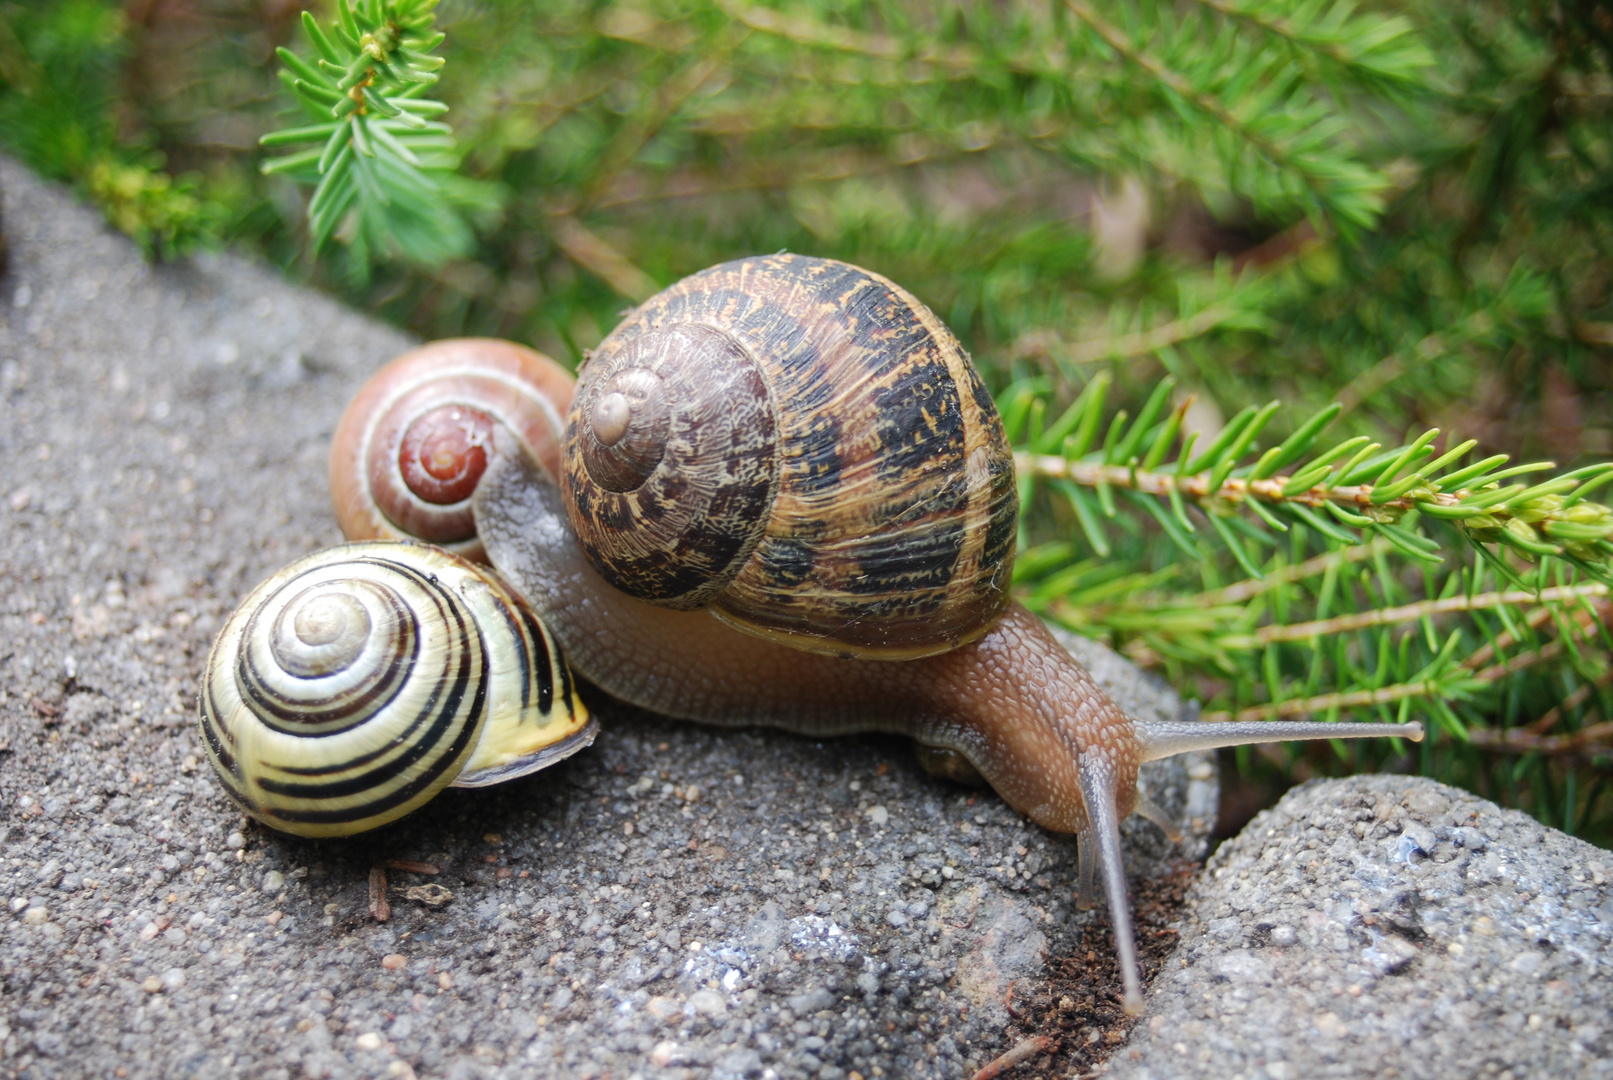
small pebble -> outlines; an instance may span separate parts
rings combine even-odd
[[[399,970],[405,967],[407,963],[407,958],[401,954],[388,954],[382,958],[382,965],[384,969],[391,971]]]
[[[48,910],[42,906],[27,907],[22,916],[22,922],[31,925],[39,925],[47,922],[49,917]]]
[[[722,1015],[727,1012],[727,1003],[718,992],[708,989],[703,989],[691,994],[687,1001],[687,1006],[690,1011],[699,1014],[713,1017]]]
[[[262,889],[265,893],[274,894],[279,892],[284,888],[285,876],[281,871],[271,870],[264,874],[262,881]]]
[[[186,973],[181,968],[170,968],[161,978],[161,986],[171,993],[183,988],[186,983]]]
[[[440,990],[446,991],[452,988],[453,982],[451,975],[447,972],[440,972],[437,978],[437,985]]]
[[[163,987],[163,982],[158,976],[148,976],[142,984],[142,989],[146,992],[152,994],[160,992]]]
[[[889,820],[889,813],[886,807],[882,805],[876,805],[866,810],[866,815],[872,824],[876,827],[882,827],[886,826]]]
[[[238,831],[232,831],[226,839],[225,844],[228,849],[238,851],[243,849],[245,845],[245,839],[242,833]]]
[[[22,897],[15,897],[10,902],[10,908],[13,914],[19,914],[26,910],[30,905],[30,898]]]
[[[355,1045],[361,1050],[372,1051],[379,1049],[384,1043],[379,1033],[367,1032],[358,1036],[355,1041]]]

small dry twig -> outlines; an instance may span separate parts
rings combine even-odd
[[[385,922],[390,918],[391,910],[386,894],[388,886],[387,870],[381,865],[376,865],[371,868],[369,875],[369,911],[372,918],[379,922]]]
[[[994,1080],[1009,1069],[1048,1049],[1052,1040],[1045,1036],[1035,1036],[1023,1040],[975,1073],[972,1080]]]

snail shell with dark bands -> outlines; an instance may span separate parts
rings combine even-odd
[[[260,585],[233,614],[217,637],[204,674],[200,701],[203,742],[228,794],[248,813],[279,830],[312,836],[344,835],[371,829],[408,813],[449,785],[480,786],[533,771],[587,746],[595,734],[558,647],[532,613],[490,573],[448,552],[412,543],[358,543],[301,558]]]
[[[916,657],[946,651],[983,634],[1005,607],[1017,517],[1013,459],[991,397],[955,337],[921,302],[878,274],[832,260],[780,255],[735,261],[695,274],[645,302],[602,342],[583,370],[568,420],[563,480],[570,520],[589,558],[611,584],[639,598],[678,608],[707,607],[725,621],[808,650],[886,658]]]
[[[370,378],[344,414],[331,445],[330,482],[339,525],[348,539],[422,539],[477,560],[486,559],[476,535],[469,499],[487,463],[494,424],[507,428],[534,458],[557,475],[563,416],[574,386],[570,374],[546,356],[518,345],[492,339],[455,339],[427,344],[392,361]]]

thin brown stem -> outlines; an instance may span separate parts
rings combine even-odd
[[[1491,682],[1546,661],[1556,659],[1564,653],[1565,647],[1561,640],[1556,640],[1547,643],[1538,649],[1518,655],[1476,671],[1474,678],[1483,682]]]
[[[1543,735],[1554,727],[1560,720],[1564,713],[1578,708],[1585,703],[1596,690],[1613,684],[1613,667],[1609,667],[1596,681],[1581,685],[1559,704],[1523,729],[1534,735]]]
[[[1035,1036],[1023,1040],[1006,1052],[983,1067],[973,1075],[972,1080],[995,1080],[1013,1067],[1049,1049],[1053,1041],[1045,1036]]]
[[[1403,606],[1359,612],[1306,623],[1264,626],[1252,634],[1231,636],[1222,642],[1229,648],[1256,648],[1272,642],[1304,640],[1376,626],[1397,624],[1448,613],[1490,609],[1504,605],[1523,606],[1609,595],[1609,587],[1599,583],[1586,583],[1580,585],[1555,587],[1533,592],[1525,590],[1497,591],[1478,594],[1426,600]]]
[[[368,879],[368,906],[371,917],[378,922],[385,922],[390,918],[391,908],[387,895],[388,885],[388,877],[384,865],[376,864],[370,869]]]
[[[1475,670],[1485,667],[1492,662],[1497,653],[1512,648],[1517,642],[1517,635],[1512,631],[1508,630],[1499,635],[1493,643],[1487,642],[1464,661],[1463,666]],[[1523,624],[1531,631],[1538,629],[1553,617],[1553,609],[1548,606],[1542,606],[1527,615]]]
[[[1295,503],[1318,508],[1330,502],[1366,515],[1388,511],[1406,511],[1425,505],[1453,507],[1473,493],[1466,490],[1413,497],[1408,495],[1374,504],[1372,485],[1314,486],[1289,496],[1283,491],[1292,478],[1284,474],[1259,480],[1230,478],[1211,492],[1208,472],[1180,478],[1166,464],[1160,471],[1148,472],[1123,466],[1069,460],[1057,455],[1040,455],[1021,452],[1014,455],[1019,474],[1054,479],[1066,479],[1086,487],[1106,486],[1166,497],[1174,490],[1196,501],[1215,499],[1235,503],[1254,498],[1269,504]],[[1491,507],[1489,513],[1498,513],[1498,508]]]
[[[1202,720],[1216,722],[1235,721],[1242,722],[1281,719],[1347,709],[1394,703],[1407,698],[1426,697],[1438,690],[1438,683],[1421,682],[1394,685],[1370,690],[1339,692],[1251,707],[1233,713],[1229,711],[1205,712]],[[1273,726],[1273,742],[1282,739],[1280,726]]]
[[[1468,739],[1475,745],[1488,750],[1517,754],[1536,753],[1557,757],[1572,756],[1589,757],[1613,752],[1613,745],[1609,745],[1608,740],[1613,739],[1613,721],[1605,721],[1572,733],[1552,736],[1538,735],[1526,727],[1501,730],[1486,728],[1471,729]]]
[[[1220,605],[1241,603],[1272,589],[1323,574],[1333,565],[1363,561],[1392,548],[1390,542],[1379,539],[1366,544],[1357,545],[1325,553],[1278,570],[1271,571],[1262,579],[1249,579],[1224,588],[1196,595],[1191,599],[1194,608],[1212,608]]]
[[[1072,342],[1066,341],[1054,331],[1046,329],[1033,330],[1022,335],[1010,346],[1009,361],[1023,359],[1058,359],[1075,364],[1085,364],[1140,356],[1205,334],[1240,313],[1244,309],[1230,304],[1217,304],[1186,318],[1174,320],[1146,331]]]
[[[1079,19],[1084,22],[1124,60],[1141,69],[1182,99],[1190,103],[1202,113],[1235,133],[1273,164],[1288,166],[1287,155],[1281,147],[1260,136],[1241,118],[1214,98],[1196,90],[1182,74],[1168,68],[1147,52],[1135,46],[1122,30],[1107,21],[1085,0],[1064,0],[1065,6]],[[1303,177],[1308,186],[1315,187],[1315,182],[1308,173]]]
[[[619,293],[640,303],[659,290],[655,281],[626,257],[566,212],[549,218],[551,233],[556,242],[569,258],[602,279]]]

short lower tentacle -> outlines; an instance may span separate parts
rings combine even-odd
[[[1090,828],[1078,832],[1078,855],[1077,906],[1079,910],[1090,910],[1096,906],[1093,884],[1096,861],[1096,840]]]

